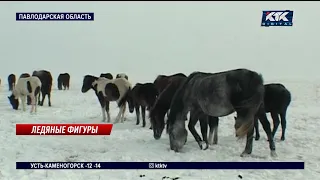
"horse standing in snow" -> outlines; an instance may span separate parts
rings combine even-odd
[[[217,73],[211,73],[195,72],[189,75],[187,79],[179,88],[176,92],[171,103],[168,121],[168,126],[170,145],[171,149],[177,152],[181,150],[185,143],[187,138],[187,131],[185,128],[185,122],[184,117],[190,110],[199,108],[205,114],[215,117],[221,117],[226,116],[234,112],[237,112],[237,119],[235,125],[236,133],[239,138],[247,137],[246,147],[245,148],[241,155],[242,157],[251,154],[252,150],[254,127],[254,120],[257,112],[263,102],[264,92],[263,77],[256,72],[245,69],[236,69]],[[276,156],[274,140],[269,140],[269,147],[271,151],[271,156]],[[271,135],[271,131],[267,133]]]
[[[23,78],[30,77],[30,74],[28,73],[22,73],[19,78]],[[27,96],[27,105],[31,105],[31,100],[30,96]]]
[[[33,76],[35,76],[39,78],[42,84],[41,89],[42,99],[40,103],[40,92],[39,94],[38,101],[38,105],[43,106],[43,105],[45,98],[46,94],[48,97],[48,106],[51,107],[51,95],[52,83],[53,79],[51,73],[49,71],[43,70],[39,70],[41,71],[34,71],[32,75]]]
[[[58,90],[62,90],[62,86],[63,87],[65,91],[67,89],[69,90],[70,81],[70,77],[69,73],[63,73],[59,74],[57,81],[59,83],[57,84],[58,86]]]
[[[218,134],[217,132],[218,128],[219,118],[206,115],[199,109],[193,109],[190,113],[190,118],[189,122],[188,127],[198,144],[200,148],[205,150],[209,148],[209,144],[217,144],[218,138]],[[164,118],[166,113],[169,109],[174,95],[180,86],[188,78],[181,76],[175,76],[171,78],[170,83],[164,89],[158,97],[155,103],[150,112],[150,120],[153,127],[154,137],[156,140],[160,139],[163,130],[165,126],[165,122]],[[203,141],[197,132],[195,126],[198,121],[200,121],[201,130]],[[207,127],[209,125],[210,129],[209,138],[209,142],[207,135]],[[203,142],[207,143],[204,149],[203,147]],[[167,127],[167,134],[168,132],[168,125]],[[212,136],[214,132],[214,137]]]
[[[19,78],[16,86],[12,91],[12,95],[8,97],[9,101],[12,106],[13,109],[17,110],[19,106],[19,98],[20,98],[22,102],[23,110],[24,112],[26,109],[26,97],[29,96],[30,96],[31,100],[31,104],[32,106],[30,112],[31,114],[34,110],[35,114],[37,111],[37,106],[36,102],[37,96],[39,93],[42,85],[40,79],[37,77],[27,77],[25,78]]]
[[[16,82],[16,76],[14,74],[10,74],[8,77],[8,79],[9,91],[12,91],[15,86]]]
[[[126,107],[126,102],[128,102],[130,114],[131,113],[135,110],[134,109],[133,101],[129,93],[131,93],[131,85],[126,79],[122,78],[117,78],[112,80],[102,77],[98,78],[90,75],[86,75],[84,78],[83,83],[82,90],[81,88],[82,93],[86,93],[89,89],[94,89],[97,96],[99,100],[101,106],[103,118],[103,123],[108,117],[108,122],[110,122],[110,118],[109,105],[110,101],[116,101],[120,109],[117,117],[115,123],[118,123],[121,118],[121,122],[125,121],[124,120],[124,115]],[[107,112],[107,118],[105,112]]]
[[[102,73],[101,72],[100,77],[104,77],[111,80],[112,78],[113,80],[113,77],[111,73]]]
[[[285,140],[286,120],[286,115],[287,109],[291,102],[291,94],[289,90],[283,85],[278,83],[270,83],[272,84],[268,84],[264,85],[265,89],[265,93],[264,102],[261,106],[257,114],[257,118],[256,118],[254,126],[255,126],[255,134],[256,132],[255,140],[260,140],[259,125],[258,119],[259,119],[265,131],[265,126],[270,126],[269,120],[268,119],[266,113],[270,113],[273,120],[273,124],[272,137],[268,137],[268,141],[270,138],[274,139],[274,137],[278,128],[280,122],[279,117],[280,114],[282,131],[281,140],[283,141]],[[235,116],[235,120],[237,119]]]
[[[120,73],[116,75],[116,78],[126,78],[124,79],[128,80],[128,76],[124,73]]]
[[[146,123],[145,119],[145,115],[146,109],[149,110],[150,110],[157,98],[158,94],[158,92],[153,83],[137,83],[132,90],[130,94],[132,96],[136,113],[136,116],[137,120],[136,125],[139,125],[140,121],[140,108],[141,106],[142,120],[143,120],[142,127],[145,127]],[[150,129],[152,129],[151,126]]]

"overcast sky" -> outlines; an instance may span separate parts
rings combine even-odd
[[[274,1],[264,2],[220,2],[215,2],[1,2],[0,9],[0,52],[0,76],[6,84],[7,75],[14,73],[18,76],[24,72],[31,72],[36,69],[46,69],[51,71],[55,80],[59,73],[68,72],[75,78],[81,78],[86,74],[98,75],[102,72],[109,72],[113,73],[124,72],[137,81],[153,81],[158,74],[169,74],[179,72],[190,73],[194,71],[214,72],[243,67],[258,71],[263,74],[266,80],[273,79],[314,79],[319,77],[320,48],[319,43],[320,37],[319,12],[320,2],[278,2]],[[15,12],[95,12],[95,20],[90,22],[82,21],[75,22],[71,21],[15,21]],[[260,27],[262,10],[288,10],[294,10],[294,27]]]

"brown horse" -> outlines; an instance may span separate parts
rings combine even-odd
[[[170,84],[172,78],[175,77],[188,77],[185,74],[181,73],[175,73],[177,74],[170,75],[166,76],[168,75],[158,75],[156,79],[155,79],[153,83],[154,83],[160,94],[165,88],[166,88],[168,84]]]

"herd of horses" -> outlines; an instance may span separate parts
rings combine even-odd
[[[281,140],[285,140],[286,120],[286,113],[291,101],[291,93],[285,86],[279,83],[264,84],[262,75],[254,71],[247,69],[234,69],[215,73],[194,72],[187,76],[183,73],[179,73],[171,75],[158,75],[153,82],[143,83],[137,83],[132,86],[127,75],[123,73],[117,74],[115,79],[110,73],[103,73],[98,77],[91,75],[85,75],[82,83],[81,92],[84,93],[93,90],[99,101],[102,113],[102,121],[111,122],[109,107],[110,102],[116,102],[119,108],[119,112],[114,123],[123,122],[126,120],[125,115],[127,104],[130,113],[136,112],[136,125],[140,125],[140,108],[142,117],[142,127],[146,127],[146,111],[149,111],[149,117],[154,139],[160,139],[164,129],[169,135],[170,148],[176,152],[180,152],[187,141],[187,136],[188,132],[185,126],[185,121],[189,112],[189,117],[188,128],[198,144],[200,149],[206,150],[210,145],[218,143],[218,133],[219,117],[223,117],[236,112],[234,127],[236,136],[241,139],[246,137],[246,146],[240,156],[245,156],[252,153],[253,136],[255,131],[255,140],[259,140],[260,136],[259,131],[259,120],[267,135],[271,156],[276,156],[275,145],[274,138],[281,120],[282,131]],[[31,77],[26,73],[22,74],[19,79],[17,85],[15,85],[15,77],[12,73],[8,78],[9,90],[12,91],[12,96],[8,97],[13,109],[19,109],[15,102],[21,97],[23,103],[26,96],[31,99],[26,103],[35,105],[38,98],[38,105],[42,106],[46,95],[48,96],[48,105],[51,106],[51,95],[52,77],[50,72],[45,70],[40,71],[34,71]],[[64,73],[59,75],[58,80],[58,90],[65,90],[69,89],[70,74]],[[273,127],[272,131],[266,113],[270,113],[273,120]],[[194,127],[199,120],[200,126],[202,139]],[[40,92],[43,96],[40,102]]]

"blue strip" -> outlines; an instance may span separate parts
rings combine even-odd
[[[304,169],[304,162],[16,162],[16,169]]]
[[[94,21],[94,13],[84,12],[63,12],[59,13],[55,12],[17,12],[16,15],[16,21]]]

